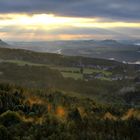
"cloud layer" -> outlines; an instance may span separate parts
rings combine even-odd
[[[35,39],[40,40],[46,40],[69,39],[104,39],[108,38],[117,39],[140,39],[140,15],[139,17],[140,10],[139,6],[140,4],[140,0],[0,0],[0,34],[1,38],[12,40],[28,40],[26,39],[33,40]]]
[[[140,4],[140,0],[1,0],[0,3],[0,12],[3,13],[8,13],[10,12],[15,13],[19,12],[32,13],[51,13],[63,16],[72,16],[89,17],[93,17],[112,18],[120,20],[139,20],[139,16],[140,10],[139,6]]]

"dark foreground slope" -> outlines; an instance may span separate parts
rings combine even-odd
[[[60,91],[56,91],[52,89],[44,90],[31,90],[14,86],[15,85],[0,84],[0,139],[3,140],[65,140],[113,140],[139,140],[140,126],[140,112],[139,108],[131,108],[120,106],[113,107],[99,104],[92,100],[87,98],[81,98],[74,96],[69,96]]]

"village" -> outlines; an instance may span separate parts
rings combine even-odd
[[[126,74],[126,70],[124,68],[123,72],[117,73],[119,72],[113,73],[112,71],[117,67],[113,66],[109,66],[95,65],[85,65],[82,64],[78,65],[74,66],[76,67],[70,68],[64,69],[66,68],[59,69],[63,76],[68,78],[81,79],[85,81],[89,81],[97,79],[101,80],[116,81],[120,80],[124,80],[128,79],[129,80],[134,80],[135,78],[136,77],[132,76]]]

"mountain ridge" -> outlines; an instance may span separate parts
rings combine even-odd
[[[10,45],[2,40],[1,38],[0,40],[0,47],[9,47]]]

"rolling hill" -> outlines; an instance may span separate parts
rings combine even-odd
[[[103,40],[99,41],[93,40],[77,40],[73,41],[57,41],[39,42],[8,42],[11,43],[13,48],[19,48],[40,52],[47,52],[60,54],[67,55],[72,56],[70,55],[76,56],[80,56],[96,58],[109,59],[111,59],[122,62],[124,61],[129,62],[133,62],[140,61],[140,46],[132,42],[123,41],[109,40]]]
[[[10,47],[10,45],[0,39],[0,47]]]

